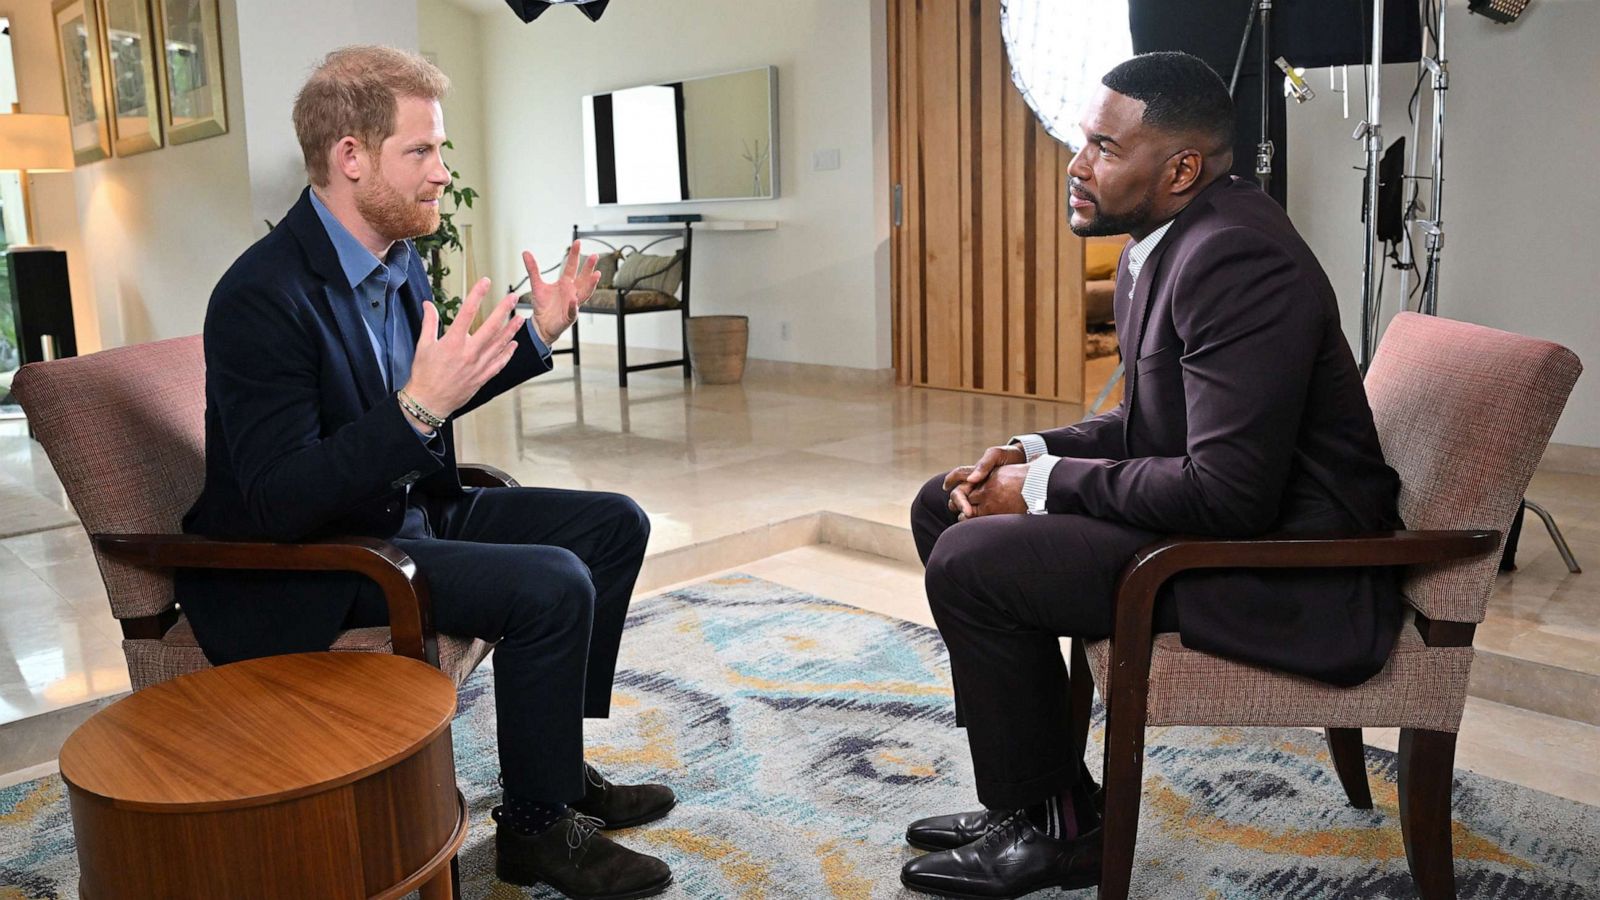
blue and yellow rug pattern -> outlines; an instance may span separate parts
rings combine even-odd
[[[916,817],[974,807],[965,737],[954,725],[947,658],[936,631],[810,596],[747,576],[734,574],[638,602],[630,615],[611,719],[588,723],[589,759],[617,781],[661,780],[677,789],[681,804],[664,820],[613,836],[670,862],[677,878],[667,897],[876,898],[911,896],[899,886],[898,868],[916,852],[903,843],[904,826]],[[1415,897],[1399,832],[1393,754],[1367,749],[1375,810],[1349,809],[1317,732],[1297,729],[1151,728],[1134,897],[1251,900]],[[1461,897],[1554,900],[1600,899],[1600,809],[1459,771],[1454,794],[1456,868]],[[0,790],[0,899],[76,897],[71,831],[60,779],[50,778]],[[547,888],[527,891],[494,880],[492,807],[497,800],[492,673],[485,667],[464,686],[454,734],[460,784],[472,807],[473,828],[461,857],[467,898],[555,897]],[[1036,895],[1090,899],[1093,891]]]

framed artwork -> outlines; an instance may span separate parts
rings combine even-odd
[[[156,149],[162,146],[162,122],[156,51],[158,45],[151,15],[151,0],[99,0],[108,75],[111,139],[116,156],[125,156]]]
[[[217,0],[153,0],[157,31],[161,37],[160,73],[163,96],[162,108],[166,138],[170,144],[184,143],[224,134],[228,131],[223,80],[220,20]]]
[[[112,152],[107,112],[101,32],[95,0],[56,0],[52,5],[55,33],[62,69],[64,90],[75,163],[81,165],[107,158]]]

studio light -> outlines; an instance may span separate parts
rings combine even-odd
[[[1134,55],[1127,0],[1002,0],[1001,29],[1011,68],[1013,82],[1048,132],[1076,151],[1084,145],[1077,118],[1107,71]]]
[[[508,4],[524,23],[531,22],[552,6],[575,6],[592,21],[598,21],[610,0],[507,0]]]
[[[1507,24],[1515,21],[1525,10],[1529,4],[1530,0],[1469,0],[1468,6],[1469,12],[1482,15],[1498,23]]]

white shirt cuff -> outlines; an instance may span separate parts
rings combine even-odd
[[[1027,462],[1031,462],[1048,452],[1045,442],[1039,434],[1014,435],[1010,442],[1021,447],[1024,451]]]
[[[1022,495],[1027,505],[1029,514],[1045,514],[1049,479],[1052,470],[1060,458],[1045,453],[1032,460],[1022,489]]]

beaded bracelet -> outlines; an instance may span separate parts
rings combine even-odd
[[[436,429],[440,428],[445,424],[445,420],[429,411],[403,390],[399,390],[396,395],[403,410],[430,428]]]

